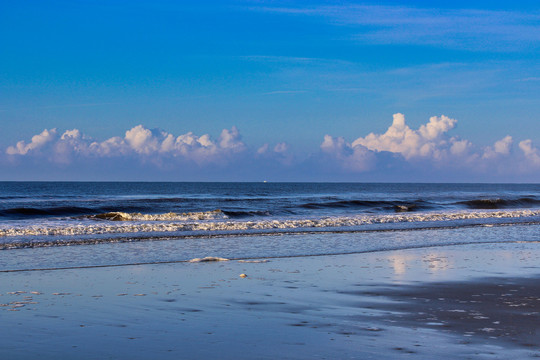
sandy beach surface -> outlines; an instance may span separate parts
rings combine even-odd
[[[230,359],[406,359],[522,359],[540,357],[540,245],[529,243],[476,244],[343,255],[279,258],[260,260],[162,264],[115,267],[0,273],[0,359],[196,359],[207,358]]]

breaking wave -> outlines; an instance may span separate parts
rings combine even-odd
[[[201,220],[209,220],[226,219],[227,217],[220,209],[212,211],[204,212],[176,213],[172,212],[161,214],[145,214],[137,213],[115,212],[111,212],[88,216],[89,219],[116,221],[178,221]]]
[[[217,210],[210,212],[179,214],[172,213],[153,215],[114,213],[102,214],[106,220],[115,220],[114,217],[121,217],[118,223],[106,221],[80,222],[76,224],[11,226],[7,225],[0,226],[0,237],[57,236],[70,236],[112,234],[162,233],[178,236],[182,234],[203,234],[235,232],[248,233],[252,231],[294,230],[325,229],[337,229],[347,231],[347,228],[381,224],[420,223],[431,222],[440,223],[464,220],[473,220],[536,217],[540,216],[540,210],[488,211],[472,211],[428,213],[404,213],[380,215],[364,215],[331,217],[307,219],[274,219],[250,221],[240,220],[228,220],[223,212]],[[0,244],[0,249],[10,248],[9,244]]]

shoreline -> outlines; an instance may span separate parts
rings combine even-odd
[[[164,359],[215,357],[222,358],[353,358],[366,359],[419,358],[500,358],[540,356],[540,343],[534,338],[540,319],[540,264],[540,245],[529,243],[475,244],[342,255],[331,255],[260,260],[160,264],[11,273],[0,273],[0,317],[4,334],[0,342],[0,357],[14,359],[74,357],[85,359],[105,358]]]

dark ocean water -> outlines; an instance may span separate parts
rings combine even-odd
[[[282,256],[389,248],[396,244],[405,231],[415,240],[399,242],[401,247],[435,244],[433,239],[425,239],[426,230],[450,231],[451,235],[470,228],[504,227],[505,234],[496,236],[518,239],[517,230],[535,232],[540,221],[540,184],[372,184],[350,183],[124,183],[44,182],[0,182],[0,248],[10,253],[24,249],[57,248],[56,256],[69,253],[63,245],[90,245],[69,251],[72,260],[91,249],[108,249],[100,258],[105,258],[112,253],[127,254],[129,249],[120,245],[127,243],[137,243],[138,252],[147,254],[137,261],[156,261],[178,259],[170,253],[176,253],[181,259],[195,255],[231,253],[231,249],[243,244],[242,251],[233,252],[232,256]],[[467,242],[467,238],[450,235],[446,242]],[[172,243],[174,249],[155,249],[158,244]],[[377,240],[381,232],[393,234],[385,240]],[[130,257],[112,262],[135,261]],[[346,240],[334,245],[336,238]],[[310,239],[318,239],[316,247]]]

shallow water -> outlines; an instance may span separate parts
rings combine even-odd
[[[429,229],[331,233],[308,233],[218,237],[196,238],[178,238],[150,241],[130,241],[118,243],[104,243],[93,245],[38,247],[3,251],[0,266],[0,271],[57,268],[137,264],[141,263],[182,262],[197,258],[212,256],[230,259],[242,259],[316,256],[334,254],[377,252],[389,250],[423,248],[472,244],[483,244],[487,247],[491,244],[502,243],[519,245],[521,243],[540,243],[540,225],[522,224],[474,226],[469,227]]]

